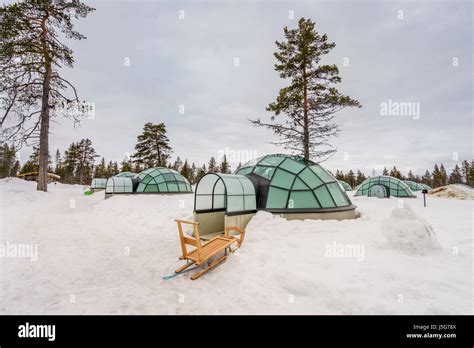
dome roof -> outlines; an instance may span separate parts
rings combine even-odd
[[[177,193],[181,192],[186,193],[192,192],[192,188],[188,180],[178,172],[172,169],[161,167],[154,167],[141,172],[138,176],[139,183],[136,192],[139,193],[146,193],[151,192],[155,193],[159,192],[164,193],[168,192],[171,193]]]
[[[401,197],[415,197],[415,196],[406,183],[394,177],[388,176],[377,176],[366,179],[359,186],[354,196],[371,196],[374,194],[371,194],[372,187],[383,187],[384,195],[386,197],[390,196]]]
[[[336,179],[321,166],[313,161],[307,161],[301,157],[281,154],[274,154],[261,157],[245,164],[238,169],[235,174],[240,175],[246,175],[259,189],[258,195],[258,208],[276,212],[282,211],[297,210],[307,211],[312,210],[338,210],[355,209],[349,198]]]

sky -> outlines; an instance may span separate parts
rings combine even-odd
[[[472,1],[164,1],[160,0],[116,1],[83,1],[97,9],[86,18],[76,21],[76,29],[87,36],[86,40],[68,42],[75,55],[74,69],[62,69],[62,74],[76,85],[81,99],[95,104],[95,114],[75,128],[70,120],[57,117],[51,127],[50,150],[53,155],[58,147],[62,153],[71,142],[89,138],[100,157],[119,161],[133,152],[137,137],[146,122],[165,123],[174,157],[186,158],[200,165],[227,152],[232,166],[256,156],[288,152],[269,143],[277,140],[270,130],[253,127],[247,119],[260,118],[267,122],[271,116],[265,109],[288,82],[279,78],[274,69],[275,40],[283,40],[283,27],[295,28],[300,17],[310,18],[316,22],[316,31],[327,34],[336,47],[322,59],[322,64],[338,64],[342,81],[336,88],[359,101],[364,107],[344,109],[335,118],[342,131],[332,142],[339,151],[322,165],[331,170],[361,169],[367,174],[380,174],[384,166],[390,168],[395,165],[405,173],[410,170],[419,175],[440,161],[449,169],[464,159],[473,159],[473,69],[472,65],[473,29]],[[395,107],[403,105],[412,107],[397,115]],[[22,148],[21,157],[27,159],[32,149]]]

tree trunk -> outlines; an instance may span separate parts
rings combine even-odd
[[[303,109],[304,113],[303,126],[303,153],[305,160],[309,160],[310,155],[309,154],[309,138],[308,105],[307,86],[306,71],[306,67],[304,64],[303,71],[303,78],[304,98]]]
[[[43,52],[45,72],[44,77],[42,91],[42,97],[40,131],[39,156],[38,182],[37,189],[46,192],[47,192],[47,186],[48,180],[47,176],[49,148],[49,129],[50,115],[49,98],[51,86],[50,87],[51,80],[52,68],[46,41],[47,28],[46,27],[46,22],[48,15],[43,18],[41,22],[42,31],[41,36],[41,40]]]
[[[49,124],[50,118],[49,97],[50,91],[51,69],[50,63],[47,68],[43,84],[41,116],[40,131],[39,156],[39,165],[38,182],[37,189],[42,191],[47,192],[47,186],[48,180],[47,176],[49,151],[48,152],[49,144]]]

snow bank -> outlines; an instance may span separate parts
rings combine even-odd
[[[470,188],[463,185],[452,184],[452,185],[443,186],[435,189],[429,190],[428,194],[437,197],[450,198],[464,200],[474,200],[474,190]]]
[[[417,216],[409,204],[405,203],[401,207],[393,208],[390,218],[384,220],[381,225],[383,235],[387,238],[389,246],[394,249],[403,251],[409,254],[425,255],[440,247],[435,233],[433,229],[424,218]]]
[[[26,258],[0,257],[0,314],[351,314],[472,314],[472,238],[472,201],[432,199],[424,209],[422,198],[401,199],[411,205],[411,211],[397,209],[389,219],[387,232],[393,240],[387,249],[388,238],[380,231],[380,224],[401,201],[394,197],[382,200],[369,197],[351,197],[361,215],[358,219],[340,221],[330,220],[289,221],[266,212],[260,212],[249,222],[243,247],[225,262],[196,281],[189,280],[192,272],[167,280],[162,279],[184,263],[177,258],[181,253],[175,218],[191,219],[193,208],[193,195],[118,195],[104,201],[104,191],[85,197],[80,185],[50,185],[47,193],[35,191],[35,182],[1,179],[0,184],[0,244],[32,244],[37,247],[38,257],[36,261]],[[421,230],[427,220],[433,228],[443,247],[440,252],[419,256],[420,248],[429,244]],[[394,245],[407,249],[414,248],[416,252],[401,252]],[[413,235],[403,236],[407,228]]]

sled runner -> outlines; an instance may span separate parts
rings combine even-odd
[[[191,279],[194,280],[224,261],[230,254],[235,252],[241,245],[244,239],[245,231],[239,227],[233,226],[229,226],[225,228],[224,235],[217,236],[204,243],[201,242],[199,232],[199,223],[197,222],[182,220],[175,220],[178,225],[182,254],[178,259],[186,260],[187,264],[175,270],[175,273],[181,273],[189,267],[193,265],[199,266],[206,264],[204,268],[191,276]],[[193,225],[193,237],[184,235],[182,224],[188,224]],[[231,235],[230,231],[235,231],[239,233],[238,237]],[[186,245],[194,246],[195,248],[189,252]],[[222,252],[225,253],[212,261],[210,260]]]

